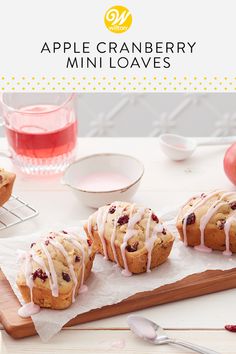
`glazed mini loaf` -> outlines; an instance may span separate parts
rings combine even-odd
[[[8,172],[6,171],[2,168],[0,168],[0,206],[1,206],[6,203],[9,199],[11,195],[15,178],[16,177],[14,173]]]
[[[201,251],[208,252],[215,250],[223,251],[224,255],[230,255],[236,252],[236,192],[219,191],[215,191],[207,194],[203,193],[193,197],[182,207],[177,218],[177,227],[181,239],[186,246],[192,246]]]
[[[124,269],[122,273],[127,276],[133,273],[142,273],[150,270],[165,262],[170,253],[174,239],[173,235],[163,226],[163,224],[151,209],[140,207],[134,204],[116,201],[110,205],[104,206],[100,208],[93,214],[89,218],[85,226],[85,230],[88,236],[93,242],[93,247],[95,251],[105,256],[105,258],[117,263]]]
[[[17,285],[26,303],[32,303],[46,308],[59,309],[64,309],[70,306],[75,300],[77,293],[87,290],[84,282],[90,274],[94,258],[94,254],[86,239],[80,237],[76,234],[64,231],[59,232],[51,232],[31,245],[29,252],[22,253],[19,260],[20,268],[17,278]]]

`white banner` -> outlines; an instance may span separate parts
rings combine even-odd
[[[236,49],[234,44],[235,28],[235,0],[216,1],[210,0],[191,1],[187,0],[167,0],[163,1],[153,0],[139,1],[133,0],[117,1],[42,0],[38,1],[26,0],[1,1],[0,70],[0,89],[18,91],[125,91],[166,91],[170,92],[197,91],[236,91]]]

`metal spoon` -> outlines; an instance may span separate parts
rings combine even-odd
[[[159,139],[160,146],[162,150],[170,159],[178,161],[178,160],[182,160],[186,159],[191,156],[196,149],[200,145],[227,145],[236,142],[236,136],[221,137],[203,138],[200,140],[195,140],[194,138],[190,138],[179,135],[173,134],[162,134]]]
[[[169,338],[163,329],[158,325],[150,320],[140,316],[131,315],[127,317],[127,322],[132,332],[139,337],[151,343],[156,345],[169,344],[173,344],[181,346],[192,350],[198,353],[207,354],[220,354],[219,352],[186,342],[185,341],[172,338]]]

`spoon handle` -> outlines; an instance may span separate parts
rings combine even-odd
[[[220,354],[220,353],[210,349],[200,346],[186,342],[182,340],[174,339],[172,340],[171,338],[171,342],[168,343],[171,343],[182,346],[183,347],[187,348],[199,353],[204,354]]]
[[[236,136],[228,136],[226,137],[220,137],[204,138],[201,140],[197,141],[197,145],[226,145],[231,144],[235,142],[236,142]]]

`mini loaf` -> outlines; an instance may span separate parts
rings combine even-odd
[[[16,175],[13,173],[5,171],[3,168],[0,168],[0,206],[4,205],[9,199],[12,193],[13,186],[15,179]]]
[[[177,227],[181,239],[185,245],[195,247],[197,250],[205,252],[211,252],[211,250],[216,250],[223,251],[224,255],[230,255],[236,252],[236,192],[218,191],[220,190],[207,193],[202,193],[191,198],[181,209],[177,218]]]
[[[84,283],[90,274],[94,258],[94,254],[86,239],[80,237],[76,234],[64,231],[59,232],[51,232],[32,244],[29,252],[22,253],[19,260],[20,268],[17,278],[17,285],[26,303],[32,303],[43,307],[55,309],[64,309],[70,306],[75,300],[78,293],[86,290]]]
[[[138,206],[130,203],[117,201],[109,205],[104,206],[100,208],[93,214],[89,218],[85,226],[85,230],[88,236],[93,242],[93,247],[95,251],[105,256],[105,258],[115,262],[124,269],[122,273],[127,276],[136,273],[148,272],[152,269],[165,262],[171,251],[174,239],[173,235],[166,229],[161,221],[151,209]]]

